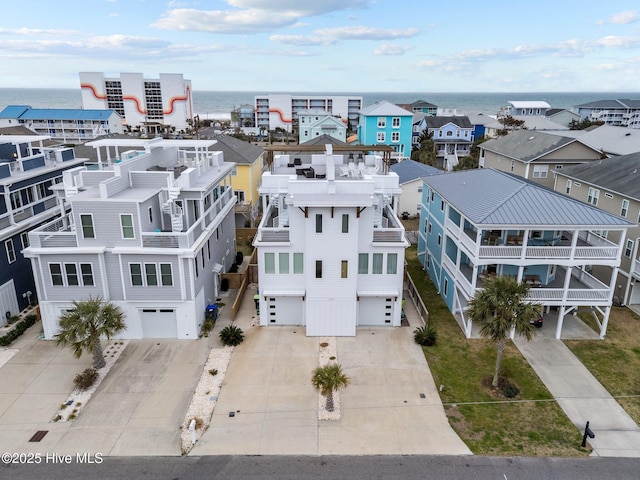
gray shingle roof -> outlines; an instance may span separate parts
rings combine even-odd
[[[628,107],[633,108],[640,108],[640,100],[622,99],[609,99],[605,100],[600,100],[577,105],[576,108],[624,108]]]
[[[428,128],[440,128],[447,124],[451,123],[461,128],[472,128],[473,126],[467,116],[427,116],[426,120]]]
[[[442,174],[443,172],[437,168],[412,160],[408,159],[397,163],[391,166],[390,169],[397,174],[399,178],[399,182],[401,185],[419,178],[434,175]]]
[[[440,194],[456,209],[477,225],[557,227],[572,227],[607,228],[631,226],[630,222],[592,206],[507,173],[492,169],[476,169],[426,177],[423,181]]]
[[[264,152],[264,149],[250,142],[244,141],[228,135],[219,134],[221,135],[214,135],[212,138],[218,142],[213,148],[214,151],[222,151],[224,156],[224,160],[228,162],[234,162],[238,164],[251,164],[257,160]]]
[[[618,193],[640,201],[640,152],[628,155],[614,157],[595,162],[591,162],[572,166],[564,168],[558,173],[567,177],[597,186],[603,189]]]
[[[496,139],[489,140],[479,145],[479,148],[496,153],[515,159],[526,162],[530,162],[547,154],[553,151],[578,140],[571,138],[558,135],[547,134],[542,132],[526,130],[516,130],[511,132],[507,135]]]

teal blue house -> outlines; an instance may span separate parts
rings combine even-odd
[[[380,101],[360,111],[358,131],[358,142],[362,145],[386,145],[392,147],[395,153],[393,157],[398,158],[409,157],[411,152],[411,148],[413,117],[413,113],[387,101]]]
[[[457,318],[468,338],[472,336],[473,324],[466,314],[469,302],[487,279],[497,276],[509,276],[529,286],[528,300],[539,305],[546,315],[557,316],[555,337],[561,339],[563,322],[577,322],[576,312],[579,307],[589,307],[598,325],[600,339],[605,337],[619,267],[627,231],[633,224],[622,218],[505,172],[491,169],[475,169],[424,177],[418,244],[418,258],[451,311]],[[608,279],[602,275],[597,278],[591,273],[594,268],[611,273]]]

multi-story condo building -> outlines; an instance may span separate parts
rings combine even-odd
[[[481,168],[492,168],[517,175],[534,181],[549,188],[553,188],[554,179],[552,172],[572,165],[600,160],[605,155],[600,150],[584,143],[580,138],[574,138],[561,135],[528,130],[515,130],[504,136],[486,141],[479,144],[480,151],[479,164]]]
[[[640,172],[640,153],[632,154],[605,159],[601,161],[569,167],[556,172],[555,190],[576,199],[590,204],[613,214],[627,219],[634,223],[633,227],[628,231],[626,239],[620,241],[618,232],[602,230],[600,235],[614,242],[622,242],[624,247],[616,283],[614,296],[617,303],[625,304],[640,314],[640,259],[638,246],[640,242]],[[599,278],[609,278],[611,274],[611,267],[594,265],[592,274]]]
[[[345,122],[341,119],[329,114],[325,110],[309,109],[311,110],[301,111],[298,113],[299,133],[299,143],[301,144],[318,137],[325,135],[332,137],[342,142],[346,142],[347,126]]]
[[[527,299],[542,306],[549,315],[551,309],[557,310],[556,338],[561,338],[564,321],[571,322],[577,307],[590,307],[598,324],[600,337],[605,337],[622,253],[625,247],[625,235],[632,222],[510,174],[491,169],[476,169],[425,177],[419,235],[418,256],[449,308],[458,318],[467,337],[472,336],[473,324],[465,313],[470,300],[483,285],[484,280],[493,276],[508,275],[531,286]],[[602,265],[610,268],[609,279],[597,279],[591,272]],[[609,239],[605,238],[603,230],[613,233]]]
[[[30,247],[24,252],[31,260],[37,288],[45,338],[50,339],[58,332],[60,313],[72,307],[72,300],[81,301],[92,297],[101,297],[120,307],[125,314],[126,328],[121,338],[164,338],[197,339],[207,305],[214,303],[221,289],[220,274],[228,271],[235,259],[234,196],[230,184],[235,164],[224,162],[222,153],[210,150],[216,143],[211,140],[164,140],[160,138],[146,141],[132,138],[98,140],[88,144],[98,149],[98,163],[93,168],[81,167],[65,171],[56,192],[62,205],[70,205],[70,213],[29,232]]]
[[[398,197],[401,192],[397,175],[389,171],[390,147],[338,145],[328,146],[298,145],[287,148],[274,146],[272,150],[280,150],[284,153],[274,156],[269,169],[263,176],[260,192],[263,199],[263,217],[253,243],[258,248],[260,325],[304,325],[308,336],[354,336],[358,325],[399,326],[401,321],[404,253],[407,243],[403,226],[397,217]],[[295,151],[295,156],[285,153]],[[376,151],[384,154],[368,154]]]
[[[293,131],[293,123],[297,120],[299,112],[311,109],[318,109],[349,122],[354,131],[358,124],[359,112],[362,107],[362,96],[328,96],[306,95],[274,94],[255,96],[255,125],[270,130],[283,129],[289,132]]]
[[[114,110],[61,109],[34,109],[29,106],[15,105],[9,105],[0,114],[0,126],[21,125],[40,135],[46,135],[55,140],[59,140],[63,143],[80,143],[95,139],[100,136],[111,134],[123,134],[124,130],[121,116]]]
[[[74,149],[63,147],[47,148],[42,145],[50,137],[31,135],[0,135],[0,242],[2,246],[0,253],[0,325],[6,323],[7,316],[15,315],[28,306],[37,302],[36,286],[31,271],[29,259],[24,257],[23,250],[29,246],[28,232],[51,219],[64,213],[59,207],[52,187],[62,181],[63,172],[83,163],[84,159],[75,158]]]
[[[411,152],[413,123],[413,113],[387,101],[381,101],[361,110],[358,131],[358,142],[362,145],[387,145],[393,149],[393,159],[409,158]]]
[[[615,100],[602,100],[578,105],[573,107],[572,111],[580,115],[580,120],[602,121],[609,125],[618,126],[623,126],[631,128],[640,128],[640,100],[624,99],[617,99]]]
[[[158,78],[146,78],[140,73],[121,73],[120,77],[106,78],[103,73],[93,72],[79,72],[83,109],[113,109],[122,117],[125,124],[133,128],[139,128],[142,133],[151,135],[169,130],[185,131],[189,129],[194,116],[192,98],[191,81],[183,79],[183,74],[160,74]]]

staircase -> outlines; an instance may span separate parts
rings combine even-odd
[[[183,210],[180,206],[176,205],[175,200],[177,200],[180,194],[180,188],[169,188],[167,191],[167,200],[162,204],[161,208],[162,212],[170,216],[172,229],[173,232],[181,232],[184,230],[183,219]]]

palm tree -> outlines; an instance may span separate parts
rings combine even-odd
[[[333,393],[349,385],[349,378],[344,374],[340,365],[335,363],[331,363],[324,366],[317,367],[312,374],[312,386],[324,396],[326,396],[326,410],[330,412],[334,412]]]
[[[60,318],[60,332],[55,337],[57,344],[63,346],[70,346],[76,358],[80,357],[84,351],[91,351],[93,355],[93,367],[99,369],[106,365],[100,340],[103,335],[108,339],[119,332],[126,328],[124,320],[124,315],[120,308],[108,302],[104,302],[100,297],[95,298],[90,297],[85,301],[73,301],[74,308],[64,313]]]
[[[514,278],[507,276],[500,276],[486,281],[484,287],[470,302],[467,314],[472,321],[482,324],[480,333],[483,337],[492,339],[496,344],[497,354],[495,370],[492,385],[497,388],[502,364],[505,342],[512,330],[530,340],[536,332],[535,327],[529,322],[540,314],[539,305],[523,301],[529,289],[526,284],[517,282]]]

